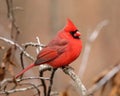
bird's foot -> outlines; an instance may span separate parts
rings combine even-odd
[[[64,70],[69,69],[74,70],[74,68],[70,66],[62,66],[61,68]]]

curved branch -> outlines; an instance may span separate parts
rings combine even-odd
[[[67,66],[63,68],[63,72],[70,76],[71,79],[73,80],[80,91],[80,96],[87,96],[87,91],[85,87],[81,81],[79,77],[80,76],[77,76],[73,70],[71,70],[73,69],[68,66]]]
[[[7,94],[5,93],[9,94],[17,92],[21,92],[33,89],[36,87],[32,86],[29,86],[31,87],[22,88],[10,90],[6,90],[2,92],[0,92],[0,94]],[[42,84],[38,85],[37,84],[36,88],[40,87],[41,85]]]
[[[21,52],[22,50],[25,56],[26,56],[33,61],[36,60],[25,51],[24,50],[20,45],[16,43],[9,39],[7,39],[4,37],[0,37],[0,41],[1,40],[8,43],[12,45],[15,45]]]

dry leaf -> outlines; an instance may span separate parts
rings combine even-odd
[[[5,75],[5,67],[0,67],[0,81],[2,81],[4,79]]]
[[[94,83],[95,87],[96,86],[102,86],[101,95],[103,94],[106,89],[108,89],[106,85],[109,83],[110,85],[111,83],[111,88],[108,96],[120,96],[120,64],[116,64],[114,67],[102,72],[97,78]],[[98,82],[102,82],[100,81],[105,82],[101,85],[99,84],[102,84]],[[98,88],[100,87],[96,87]]]
[[[6,70],[9,71],[12,76],[14,75],[14,73],[13,66],[17,66],[16,65],[13,61],[12,59],[11,61],[12,51],[13,53],[12,48],[11,46],[5,53],[2,60],[2,65],[3,63],[5,68],[6,66]]]
[[[2,50],[6,48],[4,46],[0,46],[0,50],[1,48]]]
[[[69,96],[67,90],[63,92],[61,92],[59,96]]]
[[[114,77],[112,81],[112,86],[111,91],[109,95],[110,96],[120,96],[120,72],[118,72]]]
[[[3,57],[3,62],[6,63],[10,61],[10,59],[12,52],[12,48],[10,47],[5,53]]]

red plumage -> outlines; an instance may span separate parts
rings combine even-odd
[[[41,50],[37,57],[37,59],[34,64],[29,65],[28,67],[23,70],[18,74],[17,74],[15,78],[17,78],[25,72],[31,68],[35,66],[47,63],[48,64],[54,67],[55,68],[56,68],[68,65],[73,61],[80,55],[82,47],[82,42],[80,38],[78,37],[81,35],[78,31],[78,30],[75,25],[74,25],[70,19],[66,20],[68,21],[66,25],[63,29],[58,32],[54,39],[50,41],[46,47]]]

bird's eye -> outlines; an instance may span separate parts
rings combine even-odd
[[[79,39],[79,35],[78,37],[76,34],[78,30],[74,30],[76,31],[71,31],[70,34],[71,34],[73,38],[78,39]]]

